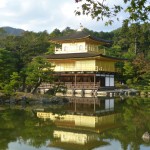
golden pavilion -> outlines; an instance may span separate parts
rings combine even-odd
[[[81,25],[80,29],[69,35],[59,37],[50,39],[50,42],[55,43],[56,45],[55,49],[54,54],[47,55],[47,59],[55,65],[54,71],[55,73],[55,77],[58,77],[54,84],[58,83],[62,83],[66,86],[68,90],[90,90],[95,91],[103,89],[114,89],[114,76],[116,72],[115,63],[119,61],[121,59],[108,56],[106,56],[104,50],[99,49],[100,44],[101,45],[106,46],[111,45],[111,41],[104,40],[89,34],[89,33],[84,30],[82,26]],[[59,47],[56,46],[59,45]]]

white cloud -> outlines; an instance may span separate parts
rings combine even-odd
[[[7,3],[6,0],[0,0],[0,8],[2,8],[6,7]]]
[[[91,19],[90,16],[75,16],[74,12],[78,5],[79,4],[76,4],[74,0],[59,0],[61,1],[55,0],[24,0],[26,1],[20,0],[0,0],[0,6],[1,10],[0,17],[0,26],[10,26],[27,30],[34,31],[39,32],[37,31],[42,31],[46,30],[50,32],[56,28],[62,30],[67,27],[72,27],[70,28],[76,29],[78,28],[80,23],[82,23],[84,27],[91,29],[89,30],[100,31],[111,31],[111,30],[121,26],[122,22],[119,22],[112,26],[106,27],[102,21],[97,22],[97,21]],[[124,16],[120,16],[120,18],[124,18]],[[118,3],[121,0],[117,0]]]

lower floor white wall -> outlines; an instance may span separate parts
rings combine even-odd
[[[106,75],[105,78],[105,86],[114,86],[114,75]]]

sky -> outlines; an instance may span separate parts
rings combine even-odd
[[[80,4],[81,3],[75,3],[75,0],[0,0],[0,27],[8,26],[16,28],[18,28],[30,31],[39,32],[46,30],[49,34],[50,33],[55,29],[57,28],[61,31],[67,27],[69,27],[72,29],[78,29],[81,23],[84,27],[94,31],[100,32],[101,31],[105,32],[109,32],[120,27],[121,27],[123,19],[126,17],[126,14],[122,13],[119,15],[120,21],[116,21],[110,26],[105,26],[105,19],[104,21],[100,21],[92,20],[90,16],[76,16],[74,12]],[[114,3],[118,4],[122,2],[122,0],[109,0],[111,5]]]

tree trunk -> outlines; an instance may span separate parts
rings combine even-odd
[[[39,77],[39,80],[37,84],[35,86],[31,91],[32,94],[34,94],[39,86],[41,85],[42,81]]]
[[[21,91],[24,92],[26,87],[25,81],[26,83],[26,77],[23,77],[22,86]]]

